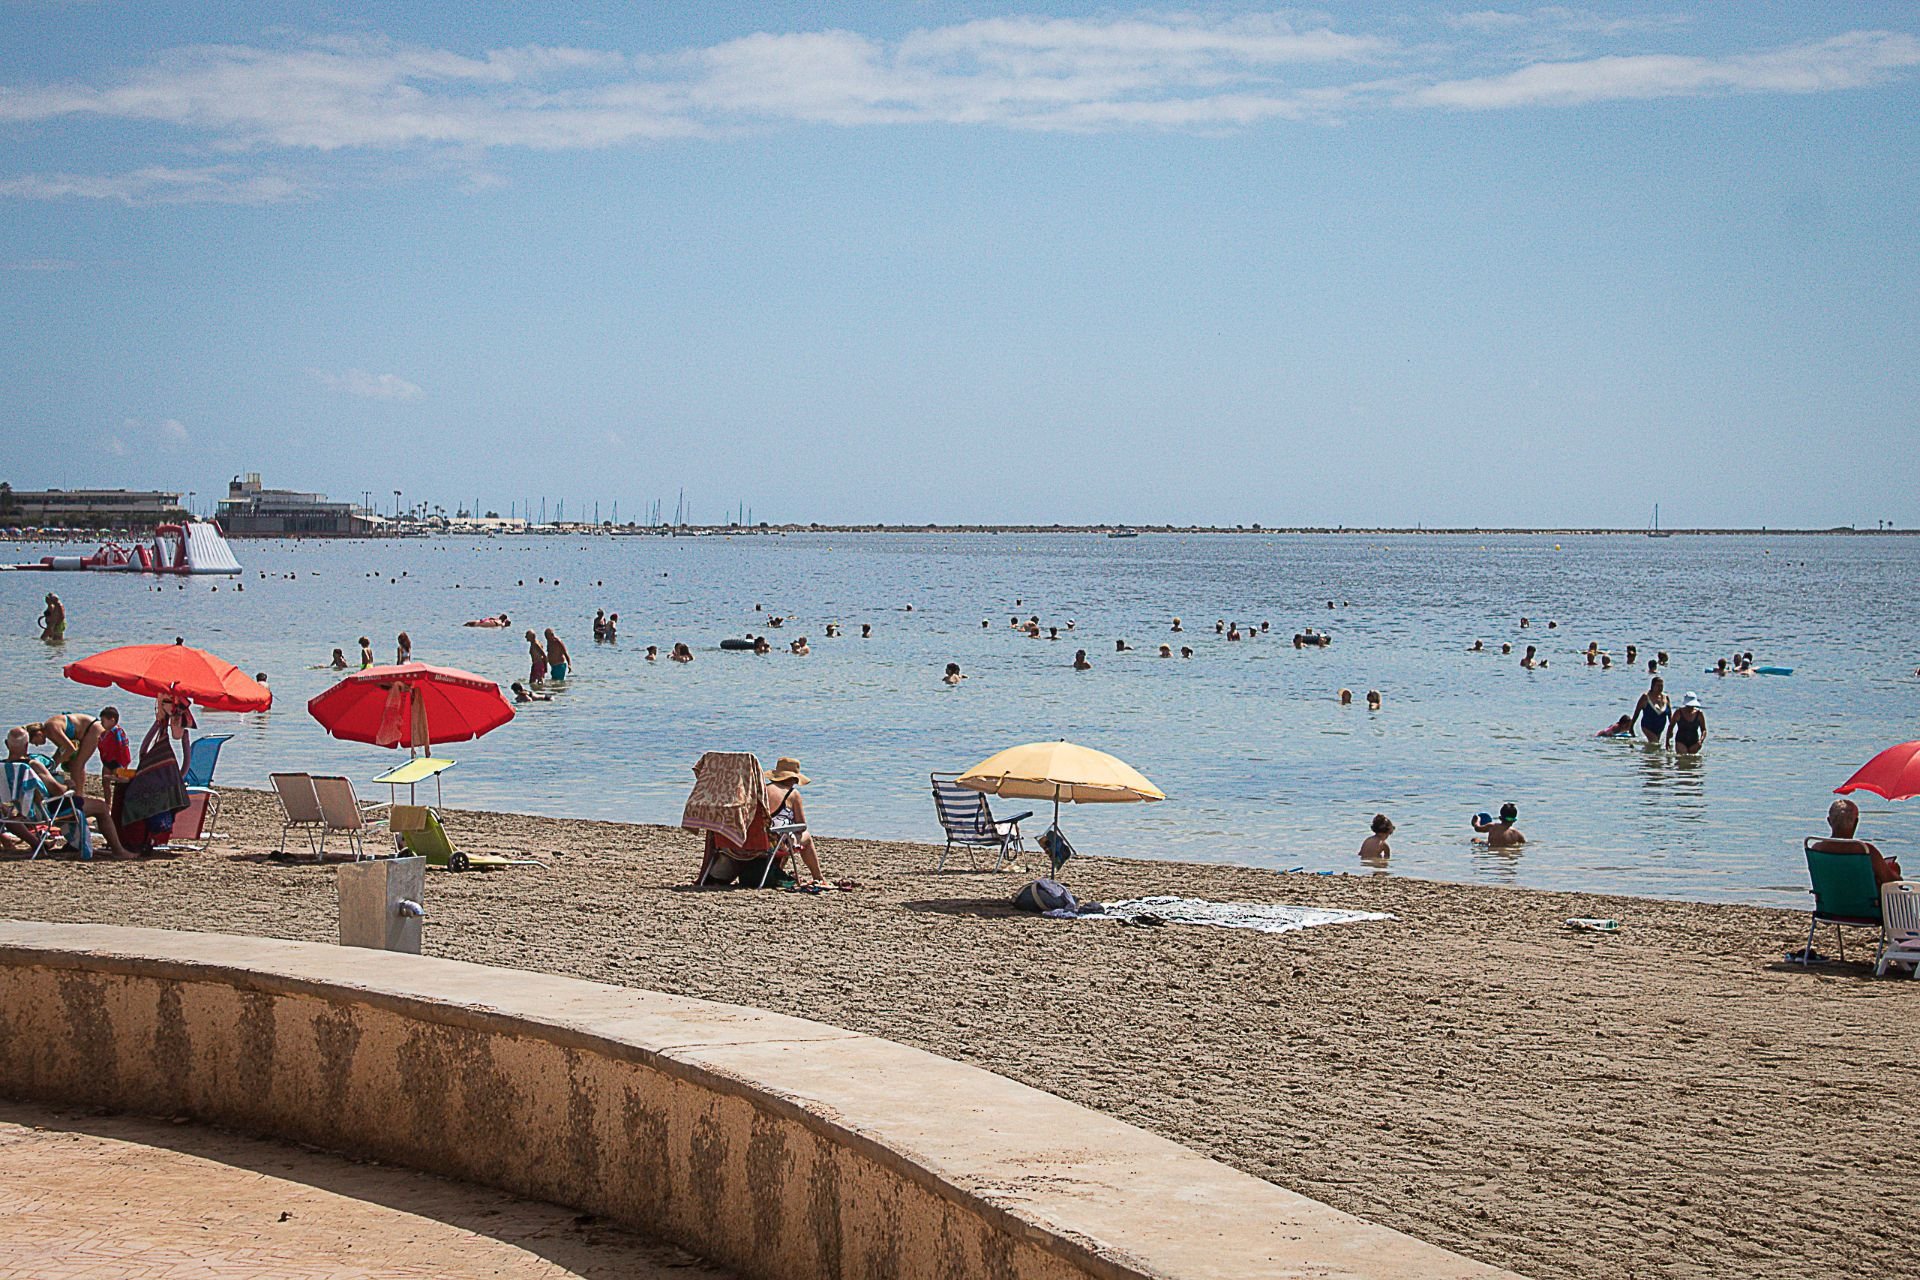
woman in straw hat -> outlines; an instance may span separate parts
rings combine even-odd
[[[801,771],[796,758],[782,757],[777,760],[775,768],[767,774],[765,788],[765,803],[769,818],[769,826],[806,822],[800,789],[810,781]],[[812,887],[824,887],[825,883],[818,860],[813,836],[810,830],[800,834],[794,845],[812,878]]]

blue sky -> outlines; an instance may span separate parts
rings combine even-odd
[[[1673,525],[1920,523],[1920,19],[1911,5],[1356,6],[1309,12],[1230,4],[1183,10],[990,4],[502,4],[129,6],[0,0],[0,428],[14,485],[175,485],[206,497],[239,470],[346,498],[365,490],[498,509],[530,497],[632,515],[685,487],[700,520],[745,503],[768,519],[1644,525],[1656,500]]]

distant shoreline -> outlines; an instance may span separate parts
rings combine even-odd
[[[1173,535],[1266,536],[1551,536],[1556,537],[1649,536],[1647,529],[1586,527],[1426,527],[1158,525],[772,524],[748,527],[735,525],[662,527],[559,526],[525,531],[478,531],[422,528],[370,534],[226,534],[229,541],[381,541],[393,538],[483,537],[719,537],[806,534],[1016,535],[1107,536],[1120,529],[1142,537]],[[1663,529],[1660,537],[1782,536],[1797,537],[1920,536],[1920,528],[1885,529],[1761,527]],[[41,543],[98,542],[137,534],[74,530],[40,532],[32,535],[0,533],[0,542]]]

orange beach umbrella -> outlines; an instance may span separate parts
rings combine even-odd
[[[98,687],[117,687],[137,695],[155,698],[171,697],[211,711],[234,712],[266,711],[273,704],[271,691],[222,658],[177,640],[172,645],[140,645],[111,649],[65,666],[64,675],[77,682]]]
[[[333,737],[387,747],[430,748],[434,744],[475,739],[513,719],[515,713],[495,682],[469,672],[420,663],[375,667],[348,676],[308,702],[309,712]]]

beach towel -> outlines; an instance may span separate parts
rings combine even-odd
[[[1196,925],[1253,930],[1268,933],[1282,933],[1340,923],[1389,920],[1394,917],[1385,913],[1253,903],[1217,902],[1177,897],[1154,897],[1107,902],[1099,912],[1083,914],[1080,918],[1125,921],[1151,917],[1166,924]]]
[[[683,811],[682,825],[684,829],[712,832],[726,840],[733,849],[746,846],[749,831],[764,804],[764,786],[760,767],[754,754],[739,752],[706,752],[694,766],[695,782]]]
[[[157,720],[143,742],[136,775],[121,788],[119,822],[129,825],[146,822],[149,832],[171,832],[173,814],[187,807],[188,801],[179,765],[167,740],[165,722]]]

